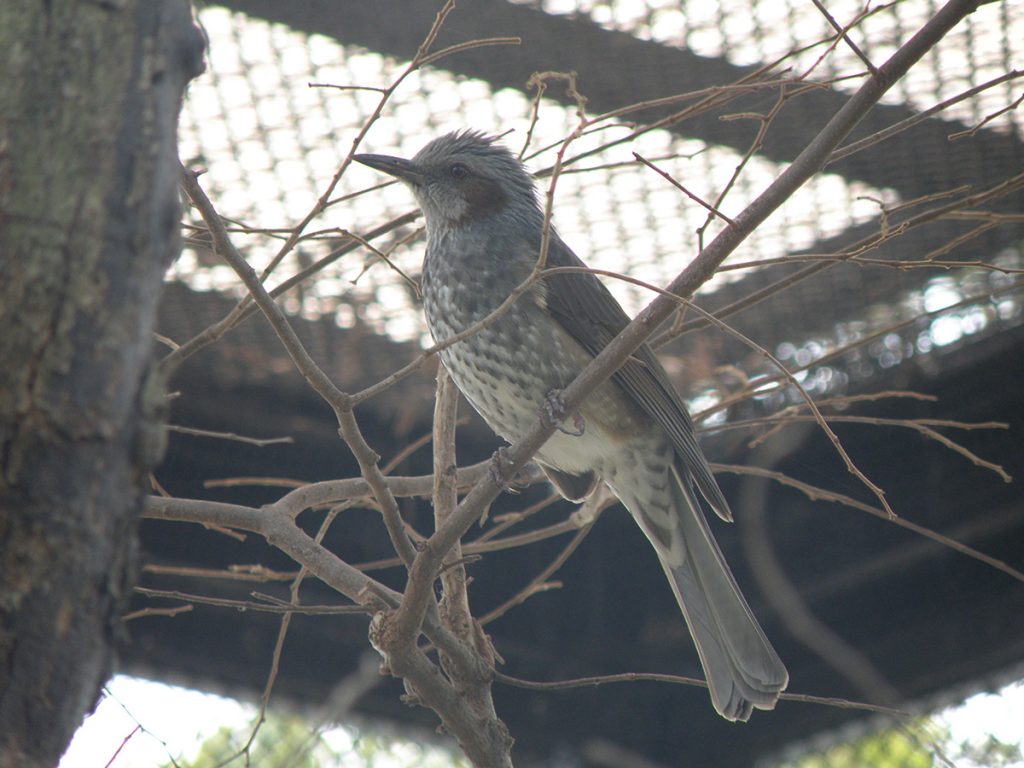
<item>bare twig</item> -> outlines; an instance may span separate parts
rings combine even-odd
[[[714,209],[721,207],[726,197],[734,187],[743,171],[757,152],[761,150],[769,127],[775,119],[786,102],[800,91],[792,87],[781,85],[776,99],[771,109],[765,114],[754,114],[747,116],[758,121],[758,131],[740,160],[733,169],[730,177],[719,192],[714,202]],[[697,230],[699,247],[703,249],[705,233],[713,220],[713,216],[709,214]],[[735,222],[729,220],[730,225],[735,227]],[[735,115],[730,119],[736,119]]]
[[[906,328],[927,318],[942,315],[958,308],[991,301],[996,297],[1024,289],[1024,280],[1019,280],[1009,284],[989,291],[981,295],[970,296],[954,304],[936,310],[926,311],[912,317],[895,322],[863,336],[841,347],[835,349],[790,372],[794,374],[800,371],[823,365],[847,353],[886,335]],[[699,414],[696,414],[697,418],[705,418],[715,412],[727,409],[736,403],[748,399],[753,393],[748,390],[722,400]],[[758,387],[776,383],[784,378],[781,373],[758,380]]]
[[[385,464],[382,470],[385,474],[389,474],[410,456],[423,447],[430,444],[433,439],[432,433],[427,433],[407,444],[393,457]],[[468,418],[464,417],[456,420],[456,426],[461,426],[468,422]]]
[[[166,617],[173,617],[183,613],[191,612],[195,606],[189,604],[165,608],[159,608],[149,607],[128,613],[122,616],[122,621],[126,622],[141,618],[157,616]]]
[[[930,108],[903,120],[885,129],[857,141],[843,146],[832,153],[826,165],[832,163],[883,141],[895,135],[960,102],[1007,81],[1018,78],[1024,75],[1024,71],[1015,69],[956,95],[937,104]]]
[[[186,427],[178,425],[167,425],[166,428],[170,431],[185,435],[206,437],[240,442],[260,447],[278,444],[290,444],[294,442],[293,438],[289,436],[262,439],[244,436],[229,432],[222,432]]]
[[[495,677],[497,681],[510,686],[533,690],[562,690],[583,687],[592,687],[608,684],[636,682],[660,682],[700,687],[707,687],[707,682],[701,679],[660,673],[624,673],[577,678],[560,681],[529,681],[498,672]],[[787,692],[781,694],[780,699],[790,701],[810,703],[839,708],[865,711],[901,717],[909,714],[898,709],[842,699]]]
[[[462,543],[463,561],[486,553],[506,550],[526,546],[581,529],[581,520],[575,513],[563,521],[526,533],[497,538],[489,538],[481,537],[472,541]],[[363,571],[402,566],[402,561],[395,557],[362,563],[358,563],[353,566]]]
[[[711,462],[712,471],[764,477],[800,491],[812,500],[819,500],[835,502],[881,518],[893,524],[914,532],[939,544],[999,570],[1017,581],[1024,583],[1024,574],[1003,561],[985,554],[971,547],[930,529],[901,517],[891,518],[884,511],[846,495],[824,489],[796,479],[783,473],[758,467],[721,464]]]
[[[472,544],[477,546],[496,537],[509,528],[525,520],[562,499],[561,495],[556,492],[524,509],[498,515],[493,517],[494,525],[474,540]]]
[[[851,24],[845,26],[840,25],[832,15],[819,0],[812,0],[814,5],[836,31],[838,35],[864,64],[871,75],[877,75],[877,70],[868,58],[850,38],[848,33],[851,27],[858,23],[864,16],[867,11],[867,7],[858,15]]]
[[[424,66],[432,64],[441,59],[452,54],[480,47],[495,45],[517,45],[521,44],[521,38],[514,36],[507,36],[503,37],[497,37],[474,40],[452,45],[431,54],[422,56],[418,62],[418,66]]]
[[[272,653],[271,664],[260,700],[260,706],[256,723],[243,750],[246,753],[254,742],[261,724],[265,721],[266,712],[279,671],[284,645],[295,610],[285,610],[282,614],[278,632]],[[309,571],[306,565],[302,563],[290,586],[288,603],[276,603],[282,607],[294,607],[300,604],[300,588]],[[321,523],[314,539],[316,546],[321,547],[323,539],[337,515],[345,507],[342,505],[330,510]]]
[[[307,482],[291,478],[260,476],[239,476],[238,477],[207,479],[203,481],[203,488],[219,488],[252,486],[298,488],[304,487]]]
[[[941,427],[966,430],[987,429],[1007,429],[1010,425],[1004,422],[989,422],[971,423],[940,419],[900,419],[865,416],[841,415],[826,415],[822,417],[829,423],[854,423],[884,426],[893,426],[911,429],[963,456],[976,466],[989,470],[997,474],[1005,482],[1012,482],[1012,478],[1001,465],[983,459],[967,448],[936,431],[935,427]],[[757,423],[764,424],[774,424],[778,427],[805,421],[817,421],[814,417],[789,413],[732,423],[711,428],[715,430],[749,427]],[[752,446],[764,442],[766,435],[761,435],[752,442]]]
[[[588,509],[584,516],[587,522],[578,528],[576,535],[571,539],[549,565],[531,579],[529,583],[510,598],[489,612],[480,619],[480,624],[485,625],[499,618],[537,593],[551,589],[553,586],[550,582],[551,577],[560,569],[589,533],[601,512],[618,500],[604,488],[600,492],[593,495],[583,504]]]
[[[892,228],[884,227],[878,232],[850,245],[840,254],[828,257],[827,262],[815,257],[817,263],[813,263],[783,278],[725,306],[717,309],[715,314],[721,320],[757,304],[839,263],[860,257],[885,242],[912,229],[945,217],[964,208],[974,207],[999,198],[1024,186],[1024,174],[1018,174],[982,191],[917,215]],[[693,319],[657,337],[651,345],[657,347],[677,336],[707,327],[710,323],[703,319]],[[933,199],[937,195],[928,195],[927,199]]]
[[[291,581],[298,571],[288,572],[276,571],[261,565],[230,566],[226,569],[199,568],[186,566],[170,566],[154,564],[145,564],[142,569],[145,573],[180,576],[192,578],[207,579],[213,578],[240,581],[266,582],[283,581]]]
[[[310,82],[306,85],[311,88],[326,88],[346,91],[350,90],[367,91],[375,92],[383,94],[386,92],[386,88],[372,86],[350,85],[345,85],[326,83],[314,82]]]
[[[969,129],[952,133],[947,137],[951,142],[962,138],[975,136],[985,125],[1000,116],[1014,110],[1024,102],[1024,92],[1022,95],[1006,106],[986,116],[977,124]]]
[[[135,725],[132,729],[122,740],[120,744],[105,764],[103,768],[110,768],[114,763],[121,752],[128,743],[139,733],[145,732],[141,725],[137,721]],[[176,765],[172,756],[170,761]],[[166,743],[164,745],[166,749]]]
[[[352,605],[297,605],[265,601],[251,601],[230,599],[189,593],[173,590],[163,590],[141,587],[134,587],[135,592],[152,598],[177,600],[225,608],[240,611],[252,611],[276,613],[296,613],[307,615],[367,614],[370,610],[364,606]],[[125,615],[126,620],[130,617]]]
[[[413,289],[417,297],[421,298],[420,284],[410,277],[393,262],[388,254],[381,251],[375,247],[368,241],[357,234],[347,231],[343,231],[346,236],[359,243],[368,250],[381,261],[387,264],[389,268],[393,271],[408,285]],[[353,280],[354,284],[365,272],[368,266]]]
[[[664,178],[685,194],[689,198],[703,207],[713,215],[720,218],[730,225],[734,225],[733,221],[718,209],[690,191],[667,172],[659,168],[651,162],[634,151],[632,154],[637,161],[653,170]]]
[[[223,318],[205,329],[188,341],[178,346],[160,361],[161,369],[168,373],[197,351],[220,339],[227,333],[259,311],[253,302],[251,296],[247,295]],[[271,297],[277,298],[293,288],[299,285],[342,257],[362,246],[360,242],[350,241],[333,250],[328,254],[281,283],[270,292]],[[363,235],[363,240],[370,241],[414,221],[419,215],[419,211],[412,211],[377,227]]]

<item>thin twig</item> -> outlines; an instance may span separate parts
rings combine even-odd
[[[986,116],[977,124],[969,129],[952,133],[947,137],[949,141],[954,141],[962,138],[975,136],[984,126],[993,120],[1002,115],[1015,110],[1024,100],[1024,94],[1023,94],[1008,105]]]
[[[425,433],[418,438],[407,444],[384,465],[382,470],[386,476],[403,463],[406,459],[419,450],[432,442],[433,438],[433,433]],[[456,426],[461,426],[469,422],[468,416],[456,420]]]
[[[901,419],[856,415],[838,415],[830,414],[822,416],[828,423],[851,423],[881,426],[893,426],[912,429],[963,456],[977,466],[994,472],[1005,482],[1012,482],[1012,478],[1002,466],[981,458],[967,448],[936,431],[935,426],[968,431],[982,429],[1008,429],[1010,424],[1003,422],[963,422],[954,420],[921,418],[915,419]],[[816,422],[816,417],[796,413],[790,408],[782,412],[769,416],[747,419],[709,427],[702,431],[711,432],[750,428],[754,426],[773,426],[772,430],[755,438],[748,447],[756,447],[779,428],[792,424],[809,421]],[[819,410],[825,403],[818,400]]]
[[[240,476],[236,477],[208,479],[203,481],[203,487],[208,489],[213,488],[239,487],[252,486],[270,487],[301,488],[308,484],[304,481],[290,478],[263,476]]]
[[[364,606],[350,605],[293,605],[288,603],[280,604],[267,602],[239,600],[187,593],[174,590],[162,590],[135,586],[134,592],[153,598],[178,600],[231,609],[239,611],[255,611],[275,613],[297,613],[305,615],[323,615],[366,614],[371,610]]]
[[[434,63],[444,57],[467,50],[486,46],[499,45],[520,45],[522,41],[520,37],[514,36],[505,36],[479,39],[452,45],[438,51],[429,55],[423,56],[419,61],[419,66],[425,66]]]
[[[963,307],[989,302],[998,297],[1024,288],[1024,280],[1018,280],[1008,285],[993,289],[983,294],[968,297],[954,304],[936,310],[926,311],[914,316],[891,324],[864,335],[813,360],[791,371],[794,374],[820,366],[887,335],[904,329],[930,317],[936,317]],[[725,410],[740,402],[748,399],[754,395],[754,391],[747,390],[724,399],[699,414],[694,415],[698,418],[706,418],[713,413]],[[757,380],[758,388],[777,383],[784,377],[780,374]]]
[[[479,622],[484,626],[499,618],[534,595],[553,588],[550,579],[562,566],[579,546],[592,529],[602,510],[615,503],[617,499],[605,490],[588,498],[584,505],[590,507],[586,516],[588,521],[564,547],[552,561],[526,585],[511,597],[482,617]]]
[[[725,214],[690,191],[670,174],[659,168],[651,162],[636,152],[631,153],[638,162],[653,170],[664,178],[685,194],[689,198],[703,207],[715,216],[719,217],[731,226],[735,223]]]
[[[146,617],[160,616],[161,617],[173,617],[183,613],[191,612],[195,606],[189,604],[165,608],[159,608],[149,607],[125,614],[121,618],[122,621],[126,622]]]
[[[203,579],[221,579],[258,582],[291,581],[298,571],[286,572],[273,570],[261,565],[230,566],[226,569],[199,568],[188,566],[171,566],[155,564],[147,564],[142,567],[143,572]]]
[[[871,75],[877,75],[877,70],[870,60],[850,38],[848,34],[850,28],[861,20],[864,16],[867,10],[867,8],[859,14],[850,25],[844,26],[840,25],[832,15],[819,0],[812,0],[814,5],[836,31],[838,35],[865,65]]]
[[[224,432],[200,429],[169,424],[165,426],[168,431],[187,435],[213,438],[239,442],[260,447],[278,444],[289,444],[294,443],[294,439],[289,436],[262,439],[244,436],[231,432]]]
[[[344,230],[345,235],[360,244],[383,262],[414,290],[417,298],[422,298],[421,290],[419,284],[396,265],[391,259],[389,255],[374,247],[371,243],[355,233]],[[367,266],[352,282],[355,283],[367,271]]]
[[[386,93],[386,89],[382,87],[355,85],[345,85],[316,82],[308,82],[306,87],[315,88],[320,88],[335,89],[345,91],[353,91],[351,90],[376,92],[382,94]]]
[[[659,682],[707,688],[707,683],[703,679],[660,673],[623,673],[576,678],[567,680],[539,682],[521,679],[497,671],[494,678],[499,682],[515,687],[533,690],[561,690],[584,687],[594,687],[607,684],[638,682]],[[898,709],[837,698],[785,692],[781,694],[780,699],[791,701],[818,704],[832,707],[872,712],[900,717],[909,714]]]
[[[900,121],[889,127],[857,141],[843,146],[833,152],[827,161],[827,165],[881,142],[899,133],[960,102],[1007,81],[1024,76],[1024,70],[1014,69],[982,84],[962,92],[906,119]]]
[[[806,280],[819,273],[845,261],[851,260],[912,229],[942,218],[965,207],[974,207],[1009,194],[1024,186],[1024,173],[1020,173],[978,193],[922,213],[902,222],[898,226],[874,233],[845,248],[835,260],[824,261],[817,259],[818,263],[813,263],[771,284],[752,292],[746,296],[717,309],[715,313],[719,319],[724,319],[740,311],[745,310]],[[678,336],[707,327],[711,323],[699,318],[687,322],[657,337],[651,344],[656,348]],[[719,269],[728,269],[719,265]]]
[[[783,473],[758,467],[721,464],[712,462],[710,465],[713,471],[762,477],[799,490],[812,500],[835,502],[862,511],[919,534],[941,545],[984,563],[1006,574],[1017,581],[1024,583],[1024,574],[1003,561],[985,554],[969,546],[901,517],[891,518],[882,510],[843,494],[827,490],[793,478]]]

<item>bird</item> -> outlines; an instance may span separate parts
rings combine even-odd
[[[631,320],[604,284],[586,269],[549,275],[532,285],[507,310],[477,332],[439,351],[441,360],[459,390],[492,429],[511,444],[523,435],[545,410],[562,424],[533,457],[562,496],[577,503],[585,499],[603,482],[610,487],[652,544],[695,642],[715,710],[729,721],[748,721],[754,708],[772,710],[788,682],[788,673],[745,600],[715,540],[701,507],[701,500],[723,520],[732,521],[732,513],[697,442],[690,414],[650,346],[643,345],[570,416],[558,411],[558,394]],[[491,314],[530,275],[540,256],[545,220],[531,172],[498,138],[473,130],[460,130],[435,138],[410,159],[383,154],[358,154],[353,159],[406,183],[423,213],[427,243],[421,278],[424,315],[434,342],[442,343]],[[584,268],[584,264],[550,226],[545,266]]]

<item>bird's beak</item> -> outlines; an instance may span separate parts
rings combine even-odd
[[[393,176],[403,181],[416,185],[422,185],[426,179],[425,174],[422,169],[410,160],[392,156],[373,154],[360,154],[353,157],[355,161]]]

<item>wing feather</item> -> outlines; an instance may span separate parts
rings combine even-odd
[[[696,440],[692,420],[666,372],[649,346],[644,343],[613,375],[613,379],[669,436],[687,476],[691,478],[714,511],[725,520],[732,520],[729,507]],[[592,355],[597,355],[631,320],[602,282],[591,273],[573,273],[548,276],[545,280],[547,287],[545,294],[547,309],[563,328]],[[549,266],[587,267],[556,234],[552,233],[547,262]]]

